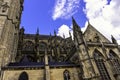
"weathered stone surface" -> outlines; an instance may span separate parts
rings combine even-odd
[[[26,79],[27,80],[66,80],[64,79],[71,80],[120,80],[120,60],[119,62],[120,56],[120,52],[119,48],[120,46],[116,43],[114,38],[114,43],[112,43],[106,38],[89,23],[85,33],[82,33],[82,32],[79,26],[73,18],[73,30],[74,40],[71,39],[71,37],[65,39],[60,37],[56,35],[56,31],[54,35],[43,35],[39,34],[39,30],[38,29],[36,34],[25,34],[24,32],[24,28],[20,29],[21,14],[23,9],[23,1],[25,0],[0,0],[0,68],[1,72],[0,76],[0,80],[22,80]],[[64,71],[68,71],[68,73],[64,74]]]

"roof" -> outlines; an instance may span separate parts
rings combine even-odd
[[[24,34],[24,39],[35,39],[35,35],[37,34]],[[51,35],[39,35],[39,39],[42,40],[47,40],[50,36]],[[58,39],[61,39],[63,37],[57,36],[56,36]],[[50,37],[55,37],[55,36],[52,36]]]
[[[89,23],[88,24],[87,28],[84,33],[84,37],[86,41],[91,41],[89,40],[94,41],[94,38],[98,36],[100,40],[100,41],[108,43],[111,43],[107,38],[96,29]]]

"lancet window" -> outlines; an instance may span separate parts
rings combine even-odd
[[[112,51],[110,51],[109,56],[112,67],[113,65],[113,70],[114,74],[120,74],[120,64],[118,56]]]
[[[94,57],[96,65],[100,74],[100,76],[101,80],[111,80],[105,65],[104,63],[104,59],[102,55],[99,51],[95,51],[94,53]]]
[[[64,80],[70,80],[70,72],[67,70],[66,70],[63,72]]]

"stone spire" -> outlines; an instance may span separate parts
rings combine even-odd
[[[117,41],[113,36],[112,34],[111,37],[112,41],[114,44],[118,44]]]
[[[63,32],[63,37],[65,40],[65,34]]]
[[[39,28],[37,28],[37,31],[35,37],[35,48],[36,54],[37,62],[40,62],[39,57]]]
[[[73,30],[74,41],[78,43],[79,44],[83,42],[83,37],[81,29],[77,23],[76,22],[74,18],[72,17]]]
[[[39,28],[37,28],[37,30],[36,34],[39,34]]]
[[[38,27],[36,33],[35,38],[35,42],[36,44],[39,43],[39,29]]]
[[[88,52],[87,45],[87,44],[83,36],[81,29],[77,23],[76,22],[74,18],[72,17],[73,28],[74,42],[75,45],[77,50],[76,52],[78,53],[79,63],[83,65],[84,66],[81,66],[80,70],[81,68],[81,74],[83,75],[80,75],[85,77],[83,78],[91,78],[91,72],[93,77],[95,74],[95,73],[92,63],[90,59],[90,56]],[[89,71],[89,68],[91,68],[91,71]],[[84,75],[84,72],[87,72],[87,74],[85,73]],[[85,64],[87,65],[84,65]]]
[[[50,35],[48,39],[48,43],[51,43],[52,37],[51,32]]]
[[[73,32],[75,32],[79,30],[80,32],[81,30],[79,26],[76,22],[74,18],[72,17],[73,30]]]
[[[54,30],[54,35],[56,38],[56,30]]]
[[[72,36],[70,31],[69,30],[69,35],[71,40],[72,40]]]

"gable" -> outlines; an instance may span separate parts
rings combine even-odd
[[[97,30],[89,23],[85,32],[84,33],[84,37],[86,41],[96,42],[100,42],[101,41],[102,42],[111,43],[106,37]]]

